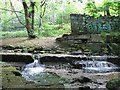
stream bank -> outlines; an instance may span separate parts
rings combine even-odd
[[[60,78],[64,78],[68,80],[68,81],[65,82],[61,84],[61,83],[57,85],[50,86],[41,86],[37,84],[37,86],[35,83],[26,81],[25,79],[20,76],[16,76],[10,72],[8,75],[5,74],[5,76],[2,74],[2,80],[3,82],[6,77],[9,78],[7,81],[6,79],[3,85],[3,87],[7,88],[11,87],[12,88],[14,87],[15,89],[16,87],[23,88],[44,88],[68,88],[75,88],[81,90],[85,90],[85,89],[89,90],[90,88],[96,90],[94,89],[98,90],[100,89],[107,90],[106,87],[106,83],[113,78],[114,78],[118,77],[119,79],[120,74],[119,72],[101,73],[82,73],[84,72],[80,69],[74,69],[66,68],[66,66],[62,67],[64,68],[59,68],[59,67],[62,63],[59,66],[58,62],[51,63],[53,64],[52,66],[48,66],[48,68],[46,68],[46,72],[49,72],[54,73],[60,77]],[[91,55],[95,56],[96,55],[100,55],[100,53],[92,53],[91,51],[87,50],[85,52],[78,48],[67,48],[59,47],[59,45],[54,44],[49,47],[49,46],[42,47],[39,43],[39,45],[35,45],[31,46],[31,45],[34,40],[28,41],[32,43],[29,43],[27,41],[22,41],[18,43],[16,41],[15,44],[13,41],[16,40],[15,38],[14,40],[10,42],[3,43],[2,47],[1,45],[1,49],[0,53],[6,53],[10,54],[15,53],[16,56],[17,54],[17,53],[33,55],[31,54],[40,54],[41,58],[45,64],[48,64],[44,62],[45,60],[52,61],[57,61],[55,60],[62,61],[60,60],[65,61],[71,58],[71,60],[80,59],[80,56],[83,56],[83,58],[87,56],[91,56]],[[7,60],[3,58],[3,60],[10,61],[14,60],[13,61],[15,62],[7,63],[10,65],[3,65],[2,69],[5,70],[6,68],[8,71],[5,72],[9,72],[10,69],[8,69],[10,66],[11,69],[13,68],[18,70],[20,71],[21,69],[19,68],[26,64],[26,63],[16,63],[17,59],[21,59],[21,61],[28,61],[27,63],[29,63],[33,62],[33,59],[30,57],[25,59],[24,57],[22,58],[18,58],[18,55],[16,58],[12,58],[7,57]],[[10,82],[12,83],[10,84],[8,82],[11,78],[11,81],[15,81],[13,79],[17,77],[17,78],[19,77],[20,83],[22,86],[17,85],[16,82]],[[25,47],[23,44],[20,44],[25,42],[28,43]],[[108,56],[108,55],[104,53],[100,56]],[[110,55],[114,57],[116,55]],[[14,86],[12,84],[13,83],[15,83]],[[48,42],[51,43],[52,43],[52,41]],[[9,76],[9,74],[11,74],[10,77]],[[26,82],[28,83],[26,86]],[[9,60],[10,58],[12,60]],[[13,67],[11,68],[11,65]],[[40,43],[39,40],[38,42]],[[10,40],[9,38],[8,40]],[[114,61],[113,59],[112,61]],[[74,57],[71,57],[72,56]]]

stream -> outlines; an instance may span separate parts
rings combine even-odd
[[[107,90],[106,87],[106,83],[112,78],[118,77],[120,74],[120,69],[119,65],[111,63],[112,62],[107,61],[107,60],[106,56],[89,56],[85,61],[85,59],[83,60],[78,58],[77,60],[73,60],[70,62],[65,62],[64,59],[60,62],[52,62],[53,58],[51,58],[49,62],[43,62],[41,61],[42,57],[38,54],[33,54],[32,57],[34,61],[30,63],[27,64],[19,62],[8,62],[8,64],[9,64],[16,67],[21,73],[23,78],[24,78],[28,81],[32,81],[36,83],[40,83],[42,85],[47,85],[47,86],[52,84],[53,85],[57,83],[58,84],[64,84],[64,87],[67,88],[76,88],[80,90],[96,90],[100,89]],[[60,55],[58,58],[59,59],[60,59]],[[85,54],[84,57],[86,57]],[[62,55],[61,59],[63,57]],[[46,60],[48,58],[47,56]],[[93,59],[90,58],[92,57]],[[88,88],[90,89],[85,89]],[[54,57],[56,58],[58,57]],[[63,79],[60,79],[61,78]],[[81,88],[83,89],[80,89]]]
[[[22,77],[29,81],[34,81],[35,83],[39,83],[41,82],[45,84],[47,83],[51,83],[52,78],[53,78],[50,72],[55,73],[60,76],[70,80],[69,84],[64,82],[65,87],[68,88],[80,88],[81,84],[79,83],[84,83],[84,80],[83,82],[79,82],[79,78],[82,76],[84,76],[91,79],[92,80],[92,84],[91,82],[88,82],[84,85],[82,86],[86,87],[87,86],[91,88],[91,89],[98,90],[98,88],[104,89],[107,90],[105,84],[106,86],[106,81],[108,81],[112,76],[111,77],[112,73],[114,76],[112,77],[116,77],[118,72],[120,71],[120,67],[112,63],[105,60],[88,60],[72,61],[72,63],[56,62],[53,63],[51,62],[43,64],[41,64],[40,57],[39,55],[33,55],[34,62],[27,64],[26,65],[22,67]],[[59,81],[62,82],[64,81]],[[54,82],[54,79],[53,80]]]

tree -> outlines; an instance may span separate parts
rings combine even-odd
[[[35,18],[34,20],[35,10],[35,5],[37,8],[36,2],[32,0],[30,0],[30,5],[28,6],[27,2],[24,0],[22,0],[23,7],[24,7],[25,18],[27,33],[28,31],[28,36],[30,39],[35,38],[36,38],[36,35],[34,35],[34,30],[35,32],[34,27],[34,22]],[[46,0],[41,0],[41,1],[38,5],[40,4],[40,11],[41,9],[40,14],[39,20],[40,22],[39,23],[39,27],[41,27],[42,23],[42,19],[44,15],[46,7],[47,3],[46,5]],[[44,7],[43,11],[44,10],[43,12],[42,10],[43,6]]]
[[[95,6],[97,5],[93,2],[88,2],[86,5],[85,10],[89,12],[87,13],[90,14],[90,15],[95,17],[98,16],[96,17],[100,16],[101,12],[102,12],[104,16],[110,16],[114,15],[115,16],[119,16],[120,14],[120,8],[119,10],[120,6],[120,2],[111,2],[107,0],[104,0],[103,4],[100,6]]]
[[[97,17],[101,14],[98,13],[98,8],[96,7],[95,2],[88,2],[86,5],[85,9],[89,15],[90,14],[92,16]]]
[[[28,6],[26,2],[24,1],[26,0],[22,0],[22,2],[24,9],[25,17],[25,21],[26,25],[25,25],[27,30],[29,39],[36,38],[36,36],[34,34],[34,18],[35,8],[34,10],[35,4],[37,2],[32,2],[34,1],[30,0],[30,6]]]

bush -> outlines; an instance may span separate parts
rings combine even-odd
[[[106,87],[110,90],[120,90],[120,78],[114,78],[109,81],[107,83]]]

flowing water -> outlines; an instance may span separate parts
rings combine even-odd
[[[55,85],[60,83],[64,81],[57,75],[52,73],[45,72],[45,65],[44,65],[40,63],[40,59],[39,55],[33,55],[34,62],[29,64],[25,65],[22,70],[22,78],[23,76],[26,80],[36,82],[34,83],[39,83],[39,85]]]
[[[40,63],[40,56],[38,55],[33,55],[34,62],[29,64],[25,65],[22,70],[22,78],[23,76],[26,80],[36,82],[34,83],[39,83],[41,85],[49,85],[60,84],[62,81],[62,83],[66,80],[61,79],[59,75],[58,77],[58,75],[54,73],[46,72],[46,70],[48,67],[50,71],[51,70],[54,69],[56,71],[60,69],[65,70],[63,69],[69,70],[69,68],[71,68],[70,70],[74,69],[74,67],[68,63],[66,63],[66,65],[62,63],[56,63],[56,62],[52,65],[53,64],[49,64],[55,67],[52,67],[47,64],[47,62],[45,65]],[[120,68],[116,65],[112,63],[108,62],[105,60],[81,60],[79,61],[74,61],[74,65],[77,65],[81,67],[82,68],[77,68],[77,70],[80,70],[84,72],[82,73],[99,73],[114,72],[118,71]],[[69,72],[67,73],[65,74],[68,75],[69,75],[70,72]],[[51,68],[49,68],[50,66]],[[72,75],[72,72],[71,73]]]
[[[22,70],[22,77],[26,78],[26,80],[33,81],[34,81],[35,78],[33,78],[37,75],[42,75],[42,73],[43,73],[45,68],[44,65],[43,65],[39,63],[40,61],[39,62],[40,58],[39,55],[33,55],[34,62],[29,64],[25,65]]]
[[[98,61],[91,60],[90,62],[90,60],[86,61],[80,60],[82,61],[76,61],[75,64],[81,66],[81,70],[82,68],[84,72],[91,73],[101,73],[110,72],[114,72],[119,70],[119,67],[116,65],[112,63],[105,61],[100,61],[102,60]]]

